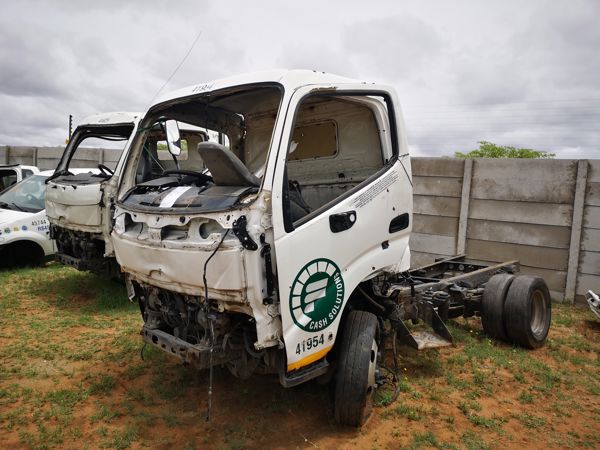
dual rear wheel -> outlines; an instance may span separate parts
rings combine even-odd
[[[483,329],[490,337],[512,343],[528,349],[535,349],[543,346],[547,337],[551,320],[551,303],[549,291],[546,284],[542,278],[534,276],[516,276],[508,274],[499,274],[492,277],[485,286],[481,310]]]

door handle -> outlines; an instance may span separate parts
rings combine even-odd
[[[402,230],[408,228],[410,222],[410,218],[408,213],[404,213],[392,219],[389,225],[389,234],[394,233]]]
[[[333,233],[338,233],[346,230],[352,227],[356,221],[357,216],[355,211],[349,211],[341,213],[333,214],[329,216],[329,220],[330,228]]]

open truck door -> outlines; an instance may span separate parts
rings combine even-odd
[[[317,362],[328,365],[324,358],[333,348],[347,301],[360,283],[384,271],[406,271],[410,266],[409,238],[412,222],[412,193],[409,158],[398,103],[388,89],[376,85],[326,86],[311,85],[297,90],[292,97],[283,129],[273,184],[273,216],[274,242],[288,377],[303,372],[298,370]]]

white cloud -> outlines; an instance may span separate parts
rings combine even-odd
[[[600,44],[600,2],[579,0],[557,4],[541,1],[492,3],[466,0],[461,1],[395,2],[391,0],[367,3],[356,1],[319,2],[312,0],[294,4],[273,1],[253,2],[212,2],[187,0],[174,3],[117,0],[56,2],[26,1],[6,3],[0,21],[0,101],[4,113],[0,126],[0,144],[60,145],[64,142],[68,113],[79,119],[94,112],[143,109],[171,73],[200,29],[203,34],[190,56],[165,90],[238,73],[280,67],[317,69],[395,85],[403,103],[411,147],[417,154],[440,155],[475,148],[479,140],[553,151],[564,157],[600,157],[600,58],[596,55]]]

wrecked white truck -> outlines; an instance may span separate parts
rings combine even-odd
[[[84,119],[75,130],[68,143],[53,175],[47,180],[46,211],[50,225],[50,233],[57,246],[56,259],[64,264],[70,265],[80,270],[87,270],[115,277],[119,272],[114,255],[110,238],[114,198],[117,186],[118,176],[114,176],[120,165],[113,169],[102,163],[97,166],[99,170],[83,174],[76,174],[73,169],[81,162],[76,157],[91,147],[103,147],[115,142],[122,142],[121,149],[124,149],[136,125],[139,114],[123,112],[98,114]]]
[[[254,373],[278,373],[282,386],[291,387],[312,379],[332,380],[334,388],[334,414],[338,423],[360,427],[369,416],[373,392],[383,379],[378,367],[386,338],[399,339],[418,349],[451,345],[452,338],[443,321],[452,317],[481,315],[489,335],[533,349],[544,344],[550,323],[550,297],[543,279],[511,275],[519,268],[516,260],[493,265],[456,257],[411,271],[409,242],[412,220],[412,184],[409,153],[398,100],[392,88],[312,71],[278,71],[227,78],[187,88],[163,97],[149,109],[134,136],[121,174],[112,235],[115,255],[125,274],[129,298],[138,302],[145,322],[141,333],[145,342],[202,369],[224,364],[235,376],[247,377]],[[160,167],[150,164],[145,148],[152,131],[162,127],[173,159]],[[202,142],[183,153],[179,128],[192,125],[224,134],[224,143]],[[430,324],[431,331],[416,331],[409,322]]]
[[[124,157],[127,151],[131,136],[136,128],[140,113],[114,112],[99,114],[86,118],[75,130],[52,177],[48,181],[48,189],[46,197],[46,208],[50,226],[51,237],[56,240],[57,248],[56,257],[58,261],[76,268],[116,278],[120,277],[120,270],[115,258],[110,235],[113,226],[114,200]],[[75,173],[74,167],[81,163],[75,156],[91,147],[106,147],[115,141],[120,143],[121,157],[113,169],[102,163],[98,164],[99,170],[83,174]],[[161,144],[162,134],[161,129],[157,129],[150,134],[145,147],[148,157],[148,166],[140,166],[140,178],[146,170],[150,170],[150,164],[160,167],[163,159],[172,159],[163,140]],[[195,129],[183,131],[185,137],[195,143],[209,139],[205,131]]]

